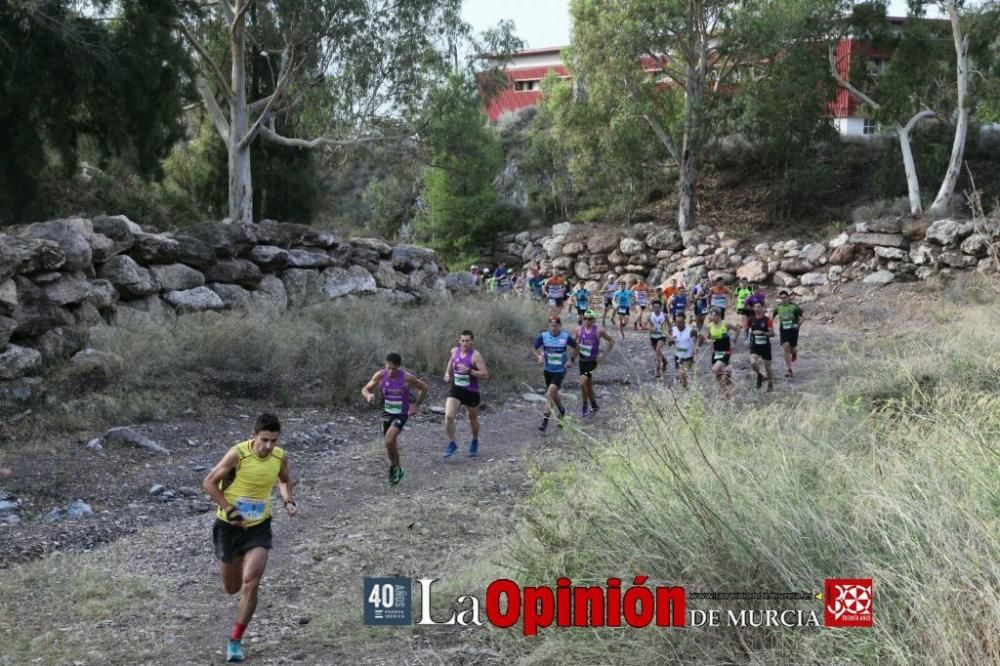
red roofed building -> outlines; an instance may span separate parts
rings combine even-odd
[[[562,63],[560,54],[563,47],[552,47],[520,51],[513,54],[511,62],[506,69],[506,74],[510,84],[509,88],[500,92],[485,110],[491,122],[497,121],[503,114],[515,112],[522,108],[536,105],[540,97],[541,80],[551,71],[561,78],[570,78],[569,72]]]

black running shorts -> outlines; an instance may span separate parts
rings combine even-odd
[[[596,360],[579,360],[579,367],[580,375],[583,376],[591,377],[593,372],[596,370],[598,364]]]
[[[650,337],[650,342],[652,347],[655,349],[659,343],[665,342],[665,338],[658,338]]]
[[[479,406],[481,399],[480,392],[467,389],[463,387],[452,385],[448,393],[448,397],[458,399],[463,406],[471,408],[475,408]]]
[[[272,539],[271,522],[269,518],[258,524],[248,528],[239,527],[217,518],[213,528],[213,538],[215,553],[218,560],[224,563],[230,563],[234,558],[242,555],[254,548],[260,547],[267,549],[272,549]]]
[[[755,355],[766,361],[772,361],[771,347],[770,345],[762,346],[750,345],[750,351],[751,355]]]
[[[780,338],[780,342],[782,345],[786,343],[790,344],[791,347],[797,347],[798,337],[798,328],[793,329],[779,329]]]
[[[546,388],[551,385],[555,385],[557,388],[561,388],[566,372],[557,372],[543,371]]]
[[[713,352],[712,362],[714,366],[715,363],[721,362],[725,365],[729,365],[731,358],[731,351],[725,351],[723,352]]]
[[[408,419],[408,415],[401,415],[383,414],[382,421],[383,435],[385,435],[391,427],[395,427],[402,431]]]
[[[684,358],[677,356],[674,357],[675,363],[675,368],[679,369],[683,365],[692,366],[694,361],[694,357],[688,357]]]

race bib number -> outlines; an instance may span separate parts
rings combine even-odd
[[[686,346],[683,346],[679,345],[676,347],[677,355],[682,356],[686,356],[688,352],[689,348]]]
[[[580,356],[586,358],[590,358],[592,351],[592,345],[586,344],[582,344],[579,346],[580,350]]]
[[[650,333],[651,340],[652,339],[657,340],[661,340],[665,337],[663,333],[660,331],[654,331]]]
[[[402,414],[403,408],[403,400],[384,400],[384,411],[389,414],[397,415]]]
[[[550,307],[554,307],[558,305],[555,298],[549,298],[548,300],[548,304]]]
[[[723,296],[714,296],[711,301],[712,305],[716,307],[724,307],[726,303],[726,298]]]
[[[718,361],[723,360],[727,357],[727,352],[723,351],[717,351],[713,353],[713,361]]]
[[[454,382],[455,386],[460,387],[468,387],[470,384],[470,374],[454,374]]]
[[[623,306],[622,306],[617,309],[618,314],[624,315],[628,313],[628,308]]]
[[[235,508],[243,515],[246,520],[258,520],[263,518],[266,510],[267,504],[267,500],[258,500],[240,497],[234,503]]]
[[[768,338],[766,335],[759,333],[755,333],[753,337],[754,343],[756,345],[768,345]]]
[[[546,357],[546,364],[552,366],[561,366],[563,363],[563,354],[547,353],[545,359]]]
[[[793,329],[795,328],[795,324],[794,320],[788,320],[786,321],[782,321],[781,325],[783,330],[788,330]]]

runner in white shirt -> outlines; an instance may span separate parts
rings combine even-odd
[[[693,334],[693,329],[687,326],[685,314],[681,312],[676,315],[675,324],[672,329],[670,343],[675,349],[675,360],[676,378],[686,390],[688,383],[688,369],[693,367],[695,338]]]

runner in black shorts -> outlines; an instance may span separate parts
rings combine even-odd
[[[445,430],[449,440],[444,457],[449,458],[457,452],[457,444],[455,440],[455,421],[459,405],[465,406],[468,415],[472,437],[468,455],[475,458],[478,454],[478,436],[479,432],[478,409],[480,402],[480,392],[479,381],[488,379],[489,375],[483,358],[479,351],[473,348],[474,336],[472,330],[463,330],[460,336],[458,347],[452,348],[444,375],[444,379],[450,386],[445,408]]]
[[[578,346],[575,338],[561,329],[561,319],[557,316],[549,316],[549,328],[538,336],[533,343],[533,352],[537,362],[543,366],[543,375],[546,386],[547,406],[539,430],[545,432],[550,421],[553,405],[558,411],[560,423],[566,411],[560,399],[559,392],[568,367],[575,361]]]
[[[390,463],[389,480],[391,485],[396,485],[404,478],[404,471],[400,465],[398,449],[398,438],[409,416],[417,414],[421,404],[428,392],[427,384],[415,376],[401,368],[402,360],[398,353],[393,352],[386,355],[384,368],[376,372],[368,383],[363,387],[361,392],[364,399],[370,404],[374,401],[374,389],[379,388],[383,398],[382,424],[384,441]],[[415,389],[418,393],[416,401],[410,404],[410,389]]]
[[[760,371],[759,367],[760,361],[764,362],[768,387],[767,392],[773,391],[773,387],[771,363],[771,339],[773,333],[771,320],[765,315],[763,303],[757,302],[754,306],[754,315],[747,324],[747,330],[750,340],[751,366],[757,377],[756,383],[758,390],[762,385],[765,378]]]
[[[273,488],[277,483],[287,515],[294,516],[296,511],[287,459],[284,450],[277,446],[281,424],[275,415],[263,412],[256,420],[252,439],[241,442],[232,447],[203,480],[202,488],[218,506],[213,533],[213,542],[225,591],[229,594],[241,593],[235,624],[230,634],[226,657],[228,662],[240,662],[244,660],[241,638],[256,609],[260,583],[272,545],[271,521]]]
[[[596,413],[599,409],[593,387],[593,373],[604,356],[614,348],[615,342],[612,336],[597,327],[596,322],[597,314],[592,310],[587,310],[584,314],[584,325],[579,328],[575,336],[579,352],[580,387],[582,400],[581,417],[586,417],[589,409]],[[608,351],[601,351],[599,342],[602,338],[608,342]]]
[[[787,290],[781,290],[780,295],[781,303],[774,309],[774,318],[777,322],[779,327],[780,343],[783,349],[786,368],[785,376],[791,378],[793,374],[792,365],[797,359],[797,348],[799,331],[803,316],[803,312],[799,306],[791,302],[791,296]]]
[[[722,390],[724,399],[730,398],[730,388],[732,384],[732,371],[730,364],[732,349],[732,341],[729,333],[738,334],[739,328],[722,320],[722,308],[715,307],[710,310],[710,318],[701,336],[701,340],[712,342],[712,368],[717,382]]]

